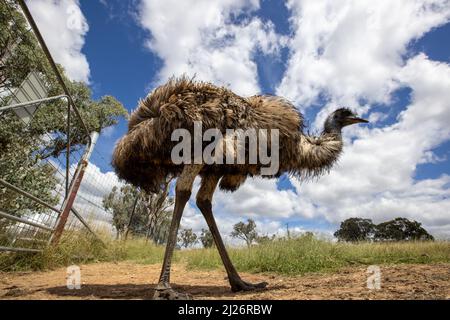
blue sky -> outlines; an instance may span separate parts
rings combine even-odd
[[[447,23],[443,26],[433,30],[420,39],[412,45],[411,50],[417,52],[424,52],[430,59],[450,63],[450,24]],[[438,146],[434,151],[439,158],[445,159],[444,161],[419,165],[416,170],[416,178],[418,179],[435,178],[444,173],[450,173],[450,140]],[[403,101],[409,97],[400,97],[400,101]]]
[[[128,110],[134,109],[138,100],[146,96],[154,87],[155,76],[160,68],[162,63],[159,57],[143,45],[147,32],[142,29],[132,15],[134,1],[122,1],[110,0],[107,7],[99,1],[80,1],[81,9],[89,24],[89,31],[86,36],[86,42],[82,52],[87,56],[91,70],[91,87],[94,97],[98,98],[104,95],[113,95],[126,106]],[[411,45],[410,50],[414,52],[423,52],[433,60],[450,62],[450,23],[433,30]],[[279,83],[285,71],[287,57],[289,53],[286,47],[280,56],[275,59],[256,53],[255,60],[258,66],[259,84],[263,93],[275,94],[275,88]],[[264,20],[273,22],[278,33],[288,35],[292,32],[288,21],[289,13],[283,2],[274,0],[266,0],[261,2],[261,8],[253,13]],[[429,177],[435,178],[444,173],[449,173],[450,163],[450,141],[435,149],[435,154],[447,160],[436,163],[418,165],[416,173],[417,180]],[[98,151],[103,154],[105,159],[109,159],[112,150],[111,145],[114,141],[126,133],[126,124],[123,120],[110,137],[102,137],[99,144]],[[400,90],[396,95],[396,102],[390,105],[390,117],[381,124],[386,125],[392,124],[397,114],[406,107],[409,100],[408,90]],[[314,118],[317,110],[312,109],[305,115],[310,119]],[[103,170],[108,170],[106,161],[99,159],[99,164]]]
[[[346,150],[338,166],[327,177],[305,185],[286,176],[276,182],[252,181],[234,196],[218,195],[216,205],[220,222],[228,227],[239,220],[248,217],[256,218],[263,232],[281,232],[286,223],[301,230],[332,232],[343,219],[356,215],[368,217],[378,222],[401,215],[421,221],[435,234],[450,238],[450,204],[449,200],[450,136],[442,121],[448,117],[450,106],[443,101],[450,97],[446,92],[429,83],[443,84],[448,81],[450,57],[450,9],[448,3],[440,0],[430,0],[433,5],[427,6],[406,1],[379,4],[369,1],[315,1],[235,0],[184,2],[141,0],[117,1],[82,0],[75,2],[89,29],[78,34],[84,41],[77,47],[89,64],[88,79],[95,98],[112,94],[130,110],[157,85],[162,83],[172,74],[179,75],[180,70],[218,84],[224,84],[240,94],[270,93],[286,96],[303,112],[312,130],[318,130],[326,114],[334,108],[345,105],[374,120],[368,127],[353,128],[345,133]],[[126,133],[126,120],[101,136],[93,161],[104,173],[111,170],[109,163],[115,141]],[[184,224],[198,229],[204,225],[191,203]],[[44,31],[50,40],[52,30]],[[351,201],[359,197],[360,204]],[[394,145],[394,141],[400,141],[401,146]],[[221,33],[227,34],[222,38],[216,35]],[[421,117],[429,119],[421,123]]]

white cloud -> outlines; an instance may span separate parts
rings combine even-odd
[[[335,222],[351,216],[365,215],[379,221],[397,216],[407,216],[423,222],[430,226],[446,224],[450,226],[450,201],[449,176],[444,175],[437,179],[415,181],[413,177],[418,164],[424,162],[424,157],[434,148],[450,138],[448,123],[450,119],[450,93],[447,89],[450,85],[450,65],[430,61],[423,54],[409,60],[399,75],[399,80],[413,89],[413,102],[400,114],[399,122],[381,129],[365,130],[352,145],[348,145],[338,167],[315,184],[308,184],[298,188],[301,194],[322,207],[328,219]]]
[[[70,79],[78,81],[89,82],[90,71],[88,62],[85,55],[81,51],[85,41],[85,37],[88,30],[88,25],[86,20],[80,9],[78,0],[59,0],[55,1],[41,0],[35,0],[26,2],[47,44],[52,55],[56,62],[64,66],[67,75]]]
[[[250,0],[188,1],[167,0],[169,1],[142,0],[139,15],[139,20],[142,26],[151,32],[151,36],[146,45],[154,52],[163,59],[164,65],[159,74],[158,82],[164,82],[173,75],[179,76],[184,73],[191,76],[195,74],[198,79],[211,81],[217,84],[228,85],[239,94],[250,95],[259,92],[259,88],[257,76],[257,67],[253,59],[255,51],[259,50],[265,54],[276,54],[280,46],[284,44],[286,39],[276,34],[272,23],[266,23],[255,17],[251,17],[250,13],[259,8],[259,1]],[[246,17],[238,23],[234,19],[241,14]]]
[[[106,172],[102,172],[99,167],[92,163],[90,163],[87,167],[75,201],[74,206],[87,222],[95,228],[112,227],[112,215],[103,208],[102,202],[104,197],[109,194],[114,186],[121,187],[122,185],[115,173],[110,171]],[[71,168],[71,173],[75,172],[75,164]]]
[[[358,98],[362,98],[370,102],[389,102],[390,94],[398,85],[394,78],[403,66],[402,56],[407,53],[407,48],[411,41],[419,38],[432,29],[448,21],[450,14],[450,6],[447,0],[403,1],[338,0],[330,1],[291,0],[286,3],[292,13],[291,22],[295,30],[295,35],[290,44],[292,54],[289,60],[286,73],[278,89],[278,93],[285,96],[302,105],[302,109],[316,101],[320,94],[324,94],[335,103],[356,107]]]
[[[116,129],[116,126],[114,125],[104,128],[101,132],[101,135],[107,138],[110,138],[114,133]]]
[[[368,113],[371,120],[375,122],[383,120],[388,116],[384,112],[369,113],[374,103],[385,103],[387,111],[395,90],[405,87],[411,88],[411,102],[392,124],[381,128],[353,127],[345,129],[345,150],[339,162],[331,172],[317,181],[300,184],[296,179],[290,179],[297,192],[277,190],[275,182],[261,179],[249,180],[234,195],[218,192],[215,196],[214,207],[219,220],[225,217],[235,223],[248,217],[257,218],[262,225],[288,217],[308,218],[312,219],[323,218],[337,225],[340,221],[353,216],[367,217],[379,222],[401,216],[423,222],[426,228],[439,237],[450,238],[450,176],[445,174],[436,179],[415,180],[414,175],[419,164],[439,161],[432,150],[450,138],[450,68],[448,64],[432,61],[422,53],[413,57],[407,49],[414,39],[418,39],[433,28],[450,21],[450,3],[442,1],[383,1],[379,2],[365,1],[290,1],[289,6],[293,15],[291,20],[296,30],[295,36],[290,42],[291,55],[286,73],[277,92],[301,104],[303,109],[318,99],[319,95],[326,95],[328,103],[319,113],[315,122],[316,128],[322,123],[329,110],[343,104],[358,108],[361,113]]]
[[[244,185],[240,187],[236,193],[231,193],[219,191],[215,195],[215,201],[219,203],[222,210],[238,217],[243,216],[249,217],[254,219],[258,217],[270,217],[285,218],[291,216],[295,211],[297,196],[292,190],[284,190],[280,191],[277,189],[276,180],[271,180],[259,178],[249,179]]]
[[[243,241],[229,236],[233,229],[233,225],[241,221],[247,221],[247,219],[252,219],[256,222],[258,234],[265,235],[269,235],[286,236],[286,228],[281,219],[296,216],[300,216],[299,211],[307,217],[309,213],[306,206],[311,204],[307,203],[298,198],[294,191],[290,190],[285,190],[281,191],[277,189],[276,180],[263,179],[259,178],[253,178],[248,180],[245,184],[234,193],[225,192],[218,189],[215,194],[213,200],[213,211],[218,227],[223,238],[226,243],[232,245],[244,245]],[[196,178],[194,185],[191,200],[186,207],[183,216],[181,223],[181,228],[192,228],[199,236],[202,228],[208,228],[204,218],[195,204],[195,196],[199,188],[200,182],[200,178]],[[315,229],[307,230],[299,226],[292,226],[292,223],[289,227],[291,234],[299,234],[306,231],[312,231],[322,235],[324,230]]]
[[[374,103],[384,103],[388,109],[394,91],[405,86],[412,89],[412,101],[391,125],[381,128],[354,127],[346,129],[344,153],[332,172],[317,181],[300,185],[295,179],[291,180],[304,204],[309,210],[309,217],[324,217],[335,224],[351,216],[362,216],[373,219],[378,222],[400,216],[405,216],[422,222],[438,236],[450,237],[450,177],[444,174],[440,178],[415,181],[414,176],[418,164],[439,161],[432,150],[450,138],[449,122],[450,118],[450,68],[448,64],[431,61],[423,54],[412,56],[407,49],[414,39],[418,39],[433,28],[448,22],[450,18],[450,5],[448,1],[325,1],[321,2],[303,1],[289,1],[289,7],[293,12],[292,21],[296,29],[296,34],[290,45],[292,53],[285,76],[277,91],[301,104],[304,109],[324,94],[329,102],[319,113],[315,122],[316,129],[330,110],[340,105],[355,107],[362,113],[368,113]],[[375,122],[387,116],[378,112],[368,115]],[[302,210],[296,214],[306,216]],[[352,143],[350,137],[356,138]]]

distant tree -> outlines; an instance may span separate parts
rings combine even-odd
[[[238,223],[233,226],[233,230],[231,233],[232,237],[241,239],[245,241],[248,247],[250,247],[252,243],[256,240],[258,235],[256,229],[256,224],[253,219],[249,219],[248,218],[247,223],[241,222]]]
[[[303,232],[300,234],[300,238],[304,239],[305,240],[311,241],[315,239],[316,239],[316,237],[314,233],[310,231],[305,231],[307,232]]]
[[[370,219],[355,218],[351,218],[342,222],[339,230],[337,230],[333,235],[340,241],[399,241],[422,240],[434,240],[433,236],[428,233],[418,221],[411,221],[405,218],[397,218],[393,220],[381,223],[377,225],[373,224]]]
[[[375,226],[370,219],[356,218],[349,218],[342,222],[339,229],[333,235],[340,241],[351,241],[349,242],[358,241],[367,241],[372,239],[375,232]]]
[[[255,242],[259,244],[265,244],[271,242],[275,239],[275,234],[271,235],[273,236],[265,235],[257,235]]]
[[[202,229],[201,234],[199,238],[204,248],[209,248],[213,246],[214,244],[214,240],[211,232],[207,229]]]
[[[113,187],[111,192],[103,199],[103,204],[104,208],[112,213],[113,217],[113,224],[116,229],[117,234],[117,238],[125,235],[130,230],[134,230],[136,231],[145,227],[146,223],[145,218],[145,214],[139,202],[139,198],[141,195],[141,191],[135,187],[128,184],[121,187],[120,189],[116,186]]]
[[[181,229],[179,235],[178,239],[180,243],[181,241],[181,246],[187,248],[193,245],[197,242],[197,236],[193,231],[192,229]]]
[[[315,237],[314,233],[310,231],[307,231],[303,233],[302,236],[309,238],[313,238]]]
[[[169,196],[168,192],[170,180],[169,179],[158,193],[147,193],[129,184],[124,185],[120,189],[115,186],[110,193],[103,200],[103,204],[104,208],[112,213],[113,217],[113,224],[117,231],[117,238],[122,236],[125,240],[130,232],[136,235],[141,235],[153,240],[157,244],[161,244],[166,241],[171,220],[172,213],[169,209],[173,202],[173,198]]]
[[[164,244],[167,242],[169,230],[172,218],[173,211],[167,210],[166,211],[162,211],[159,215],[154,221],[154,228],[153,228],[149,231],[147,235],[147,239],[152,239],[154,243],[159,245]]]
[[[153,240],[155,244],[162,244],[166,242],[172,215],[172,211],[168,209],[174,204],[173,198],[169,194],[170,184],[173,179],[169,178],[162,183],[161,188],[158,193],[142,193],[142,201],[147,213],[148,221],[146,237]]]
[[[434,240],[433,236],[428,233],[421,225],[422,224],[416,221],[411,221],[405,218],[396,218],[396,219],[382,223],[376,226],[375,239],[377,241],[400,241],[423,240]]]

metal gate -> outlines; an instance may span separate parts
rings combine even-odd
[[[70,214],[74,216],[90,232],[95,235],[93,231],[79,213],[72,207],[98,136],[97,132],[89,132],[77,107],[24,1],[17,1],[30,29],[19,41],[25,41],[25,37],[34,36],[46,59],[51,75],[40,72],[31,71],[18,87],[3,86],[0,95],[0,123],[7,127],[6,133],[0,136],[0,251],[38,252],[51,243],[56,244],[60,238]],[[7,10],[2,14],[10,14],[12,24],[24,23],[15,14],[19,8],[15,1],[1,0]],[[56,77],[61,94],[48,96],[49,89],[47,80],[49,76]],[[12,56],[16,47],[7,43],[1,43],[3,49]]]

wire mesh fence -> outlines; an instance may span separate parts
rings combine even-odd
[[[103,202],[104,198],[111,192],[113,187],[120,184],[116,175],[109,171],[110,165],[108,160],[94,149],[93,153],[91,156],[92,162],[90,162],[85,171],[83,180],[72,208],[76,211],[79,212],[83,219],[95,230],[109,234],[113,233],[112,213],[105,209]],[[73,216],[69,226],[76,229],[80,226],[80,220]],[[76,170],[73,166],[71,170]]]
[[[40,251],[53,240],[61,235],[62,229],[75,229],[86,228],[93,234],[93,229],[88,220],[109,222],[109,215],[102,205],[103,193],[109,190],[103,181],[92,176],[94,172],[87,163],[92,152],[96,135],[91,133],[75,103],[34,22],[23,1],[0,0],[0,211],[0,250],[17,251]],[[89,181],[82,184],[83,176]]]

